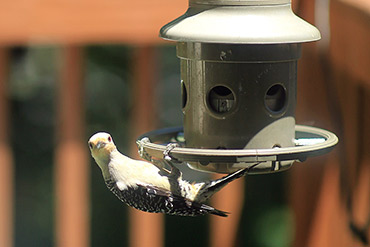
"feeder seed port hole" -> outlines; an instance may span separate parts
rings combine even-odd
[[[168,148],[168,144],[172,143],[177,146],[171,149],[169,154],[171,158],[180,163],[187,163],[196,162],[203,165],[211,163],[230,164],[235,164],[238,169],[243,168],[253,168],[250,173],[268,173],[287,169],[277,164],[291,164],[297,161],[301,162],[305,161],[308,157],[317,156],[330,152],[338,142],[337,136],[331,132],[320,128],[301,125],[295,125],[295,135],[294,146],[290,147],[276,147],[264,149],[205,149],[189,148],[185,147],[185,143],[182,127],[177,127],[155,130],[144,134],[139,137],[136,142],[138,147],[140,156],[148,161],[164,159],[164,153]],[[267,167],[259,164],[269,164],[266,170]]]

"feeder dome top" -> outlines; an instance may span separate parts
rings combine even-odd
[[[160,37],[169,40],[184,42],[224,43],[237,44],[274,44],[297,43],[316,41],[321,38],[319,30],[315,27],[294,14],[291,8],[290,0],[189,0],[189,7],[186,13],[161,28],[160,33]]]

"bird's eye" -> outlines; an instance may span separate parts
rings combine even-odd
[[[108,138],[108,142],[111,142],[112,140],[110,136]]]
[[[89,143],[89,147],[92,149],[93,148],[93,144],[91,143]]]

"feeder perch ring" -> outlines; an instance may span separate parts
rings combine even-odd
[[[180,162],[186,163],[197,162],[203,165],[211,163],[228,164],[239,164],[238,169],[242,167],[251,167],[258,163],[271,163],[270,167],[266,170],[266,166],[257,166],[253,167],[253,173],[264,173],[282,170],[280,166],[275,165],[290,162],[289,168],[294,161],[303,161],[312,156],[318,156],[330,152],[338,142],[337,136],[329,131],[319,128],[301,125],[295,125],[295,146],[291,147],[260,149],[207,149],[189,148],[185,147],[185,141],[183,137],[183,127],[168,128],[156,130],[146,133],[139,137],[136,142],[139,148],[141,157],[149,161],[153,159],[163,159],[163,153],[167,151],[167,144],[174,143],[179,146],[172,149],[169,154],[172,158]]]

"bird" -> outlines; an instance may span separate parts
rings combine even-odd
[[[105,132],[98,132],[89,138],[88,145],[92,156],[101,170],[106,185],[112,193],[129,206],[145,212],[156,213],[162,213],[170,215],[183,216],[197,216],[210,214],[223,217],[227,217],[229,213],[221,210],[216,209],[205,203],[209,198],[229,183],[247,174],[249,169],[245,168],[236,171],[219,179],[199,182],[190,182],[183,179],[181,171],[171,162],[164,160],[160,162],[152,162],[141,160],[135,160],[119,152],[110,134]],[[171,170],[165,168],[167,164]]]

